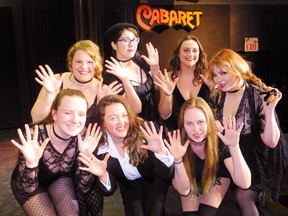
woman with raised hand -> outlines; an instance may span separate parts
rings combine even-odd
[[[117,23],[109,28],[105,33],[105,39],[111,44],[112,52],[110,59],[106,59],[105,64],[106,70],[103,76],[105,84],[109,84],[116,80],[122,83],[124,90],[120,94],[125,96],[130,105],[140,117],[147,121],[152,121],[159,126],[159,116],[157,108],[158,103],[157,94],[153,81],[154,76],[159,74],[159,60],[158,51],[151,43],[147,43],[146,46],[148,57],[141,55],[137,48],[140,41],[140,32],[137,26],[130,23]]]
[[[275,201],[278,199],[282,174],[284,167],[283,162],[287,156],[287,144],[279,125],[275,108],[282,95],[278,89],[269,87],[258,77],[253,73],[248,62],[236,52],[230,49],[220,49],[211,59],[209,64],[208,77],[213,83],[211,90],[211,100],[210,104],[215,110],[217,121],[230,115],[235,116],[237,125],[244,121],[244,127],[240,135],[240,149],[252,173],[252,180],[251,187],[246,190],[236,187],[235,194],[243,215],[253,215],[258,216],[261,205],[255,204],[262,198],[265,202],[265,192]]]
[[[133,216],[137,215],[142,216],[146,215],[163,216],[165,198],[168,186],[173,177],[174,173],[173,158],[164,144],[162,137],[163,128],[161,126],[158,133],[152,122],[148,123],[137,117],[134,111],[130,107],[123,97],[116,95],[111,95],[103,98],[99,103],[96,110],[97,124],[102,128],[103,136],[101,141],[95,152],[87,151],[84,153],[80,153],[80,160],[85,164],[81,169],[92,173],[90,177],[99,175],[104,176],[108,176],[111,183],[117,181],[123,201],[126,216]],[[107,164],[107,169],[105,165],[95,166],[108,154],[110,154]],[[83,192],[90,190],[93,181],[87,181],[86,185],[81,184]],[[111,191],[115,192],[116,188],[111,186]],[[101,166],[103,171],[98,171]],[[108,171],[105,173],[105,167]]]
[[[198,96],[208,100],[209,96],[209,87],[207,86],[205,77],[207,72],[207,59],[206,54],[198,38],[193,35],[186,35],[178,41],[170,59],[168,73],[165,69],[163,75],[160,73],[154,78],[156,86],[160,88],[160,98],[158,108],[159,114],[163,120],[164,118],[168,131],[171,131],[177,129],[177,125],[180,109],[183,103],[189,99],[189,98]]]
[[[249,188],[251,181],[251,173],[243,157],[239,147],[239,136],[244,124],[236,125],[235,117],[223,118],[224,134],[217,130],[214,116],[208,104],[201,97],[195,97],[186,101],[181,108],[179,116],[179,129],[168,133],[169,143],[165,140],[166,145],[175,159],[175,175],[172,182],[174,187],[179,193],[181,197],[183,215],[188,216],[193,216],[200,215],[211,216],[216,214],[217,209],[220,205],[230,184],[230,177],[240,188],[245,189]]]
[[[116,82],[114,82],[107,86],[102,84],[103,78],[102,79],[103,60],[101,56],[99,48],[95,43],[90,40],[80,40],[70,47],[67,54],[67,67],[70,71],[59,74],[54,74],[52,70],[48,65],[42,66],[40,65],[36,72],[38,76],[35,79],[39,84],[43,86],[31,110],[31,117],[34,122],[43,119],[49,112],[52,102],[57,94],[61,89],[72,88],[81,90],[87,99],[88,103],[88,109],[86,125],[95,121],[94,113],[98,102],[103,96],[111,94],[118,94],[122,89],[122,85]]]
[[[25,136],[19,128],[18,132],[21,144],[14,140],[11,141],[20,151],[17,165],[13,172],[11,180],[11,185],[14,196],[25,212],[28,216],[51,215],[79,215],[79,207],[74,184],[78,153],[84,149],[94,150],[95,143],[100,137],[95,125],[91,128],[91,124],[89,125],[85,136],[83,140],[80,134],[85,126],[87,109],[87,101],[84,95],[80,90],[70,89],[64,89],[59,92],[53,102],[49,114],[44,120],[34,123],[34,128],[25,125]],[[95,203],[100,211],[100,215],[103,207],[103,197],[102,192],[100,192]]]

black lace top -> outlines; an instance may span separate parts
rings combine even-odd
[[[49,185],[62,176],[70,176],[73,178],[75,171],[77,156],[78,148],[76,138],[74,136],[62,154],[56,150],[51,142],[48,143],[43,153],[43,156],[40,158],[38,166],[34,168],[30,168],[26,167],[25,163],[25,159],[22,153],[19,153],[18,163],[16,167],[14,172],[17,173],[14,177],[16,181],[16,186],[19,193],[24,199],[33,194],[41,187],[47,188]],[[38,138],[40,145],[48,136],[47,130],[45,125],[39,125],[39,134]]]
[[[251,186],[260,186],[260,188],[264,187],[273,200],[278,199],[284,160],[287,156],[287,144],[282,135],[277,146],[273,149],[266,146],[263,142],[260,136],[264,129],[265,123],[265,118],[263,110],[262,101],[259,94],[262,90],[250,83],[245,83],[246,87],[235,117],[236,117],[237,125],[244,121],[244,127],[240,135],[240,149],[251,171],[252,177],[252,182]],[[222,122],[224,104],[226,95],[223,91],[219,103],[215,102],[219,95],[210,101],[211,106],[216,109],[216,119]]]

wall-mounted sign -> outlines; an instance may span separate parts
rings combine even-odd
[[[171,28],[175,26],[182,25],[182,28],[187,27],[193,30],[199,26],[200,26],[201,22],[201,20],[200,19],[204,12],[200,11],[193,11],[173,10],[169,10],[162,8],[151,8],[149,5],[143,4],[137,8],[136,15],[136,17],[137,23],[142,30],[147,31],[151,31],[155,26],[160,25],[166,25],[170,27]]]
[[[247,37],[245,38],[244,51],[247,52],[254,52],[259,50],[258,42],[258,38],[254,37],[253,38],[251,37]]]

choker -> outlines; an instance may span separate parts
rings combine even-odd
[[[64,138],[60,136],[56,133],[54,128],[54,124],[53,123],[52,127],[54,135],[59,139],[63,141],[67,141],[71,139],[72,137],[72,136],[68,138]]]
[[[74,75],[74,78],[77,82],[82,84],[86,84],[92,81],[93,80],[93,76],[90,80],[86,81],[82,81],[78,80]]]
[[[190,143],[195,146],[201,146],[205,144],[207,140],[207,137],[200,142],[196,142],[191,139],[190,138]]]
[[[229,93],[235,93],[239,91],[244,87],[245,83],[243,82],[242,86],[238,89],[230,91],[226,91]]]
[[[126,62],[130,61],[133,57],[129,59],[125,60],[119,60],[119,59],[115,57],[117,61],[125,63]]]

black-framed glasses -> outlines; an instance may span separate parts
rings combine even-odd
[[[140,40],[140,38],[134,38],[132,39],[128,38],[124,38],[117,41],[121,41],[123,44],[128,45],[132,42],[135,44],[139,44]]]

